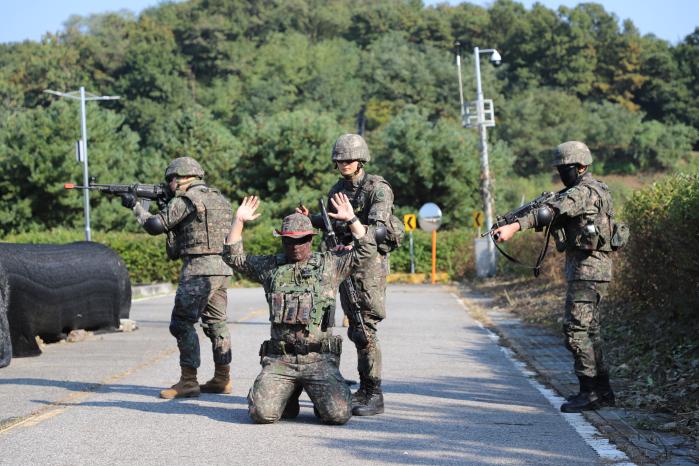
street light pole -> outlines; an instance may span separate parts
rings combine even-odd
[[[81,122],[81,139],[78,144],[78,160],[83,162],[83,186],[89,186],[88,152],[86,116],[86,100],[115,100],[121,98],[118,96],[97,96],[90,93],[86,93],[84,87],[80,87],[79,91],[74,91],[66,93],[50,90],[45,90],[44,92],[75,100],[80,100]],[[90,212],[89,193],[89,189],[83,189],[84,200],[83,198],[85,225],[85,241],[91,241]]]

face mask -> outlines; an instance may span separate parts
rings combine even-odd
[[[565,186],[569,188],[577,184],[579,177],[576,164],[571,164],[569,165],[563,165],[557,167],[561,180]]]
[[[310,240],[306,237],[295,239],[297,238],[284,237],[282,240],[284,251],[289,261],[293,263],[303,261],[310,257],[311,255],[312,237]]]

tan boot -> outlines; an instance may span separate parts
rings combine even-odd
[[[215,367],[214,377],[199,387],[202,393],[211,393],[228,394],[232,393],[232,383],[230,377],[230,365],[217,365]]]
[[[160,393],[160,397],[166,399],[193,397],[198,397],[200,394],[200,389],[197,380],[197,369],[189,367],[181,366],[181,377],[178,383],[177,383],[170,388],[162,390]]]

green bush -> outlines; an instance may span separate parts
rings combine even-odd
[[[637,303],[639,309],[661,310],[665,317],[686,318],[696,314],[699,304],[699,248],[695,247],[699,228],[699,175],[679,174],[654,183],[649,187],[637,192],[625,205],[623,214],[629,223],[631,238],[622,258],[623,267],[617,275],[622,295],[626,300]]]
[[[476,230],[464,228],[458,229],[437,231],[437,260],[436,267],[438,272],[447,272],[452,279],[460,278],[467,275],[474,270],[473,261],[473,241]],[[432,269],[432,245],[431,234],[420,230],[414,230],[413,236],[415,263],[415,273],[430,273]],[[392,252],[390,258],[391,272],[399,272],[406,273],[410,272],[409,234],[406,234],[403,242],[399,248]]]
[[[146,284],[162,282],[177,283],[182,261],[172,261],[167,258],[164,245],[165,236],[151,236],[145,233],[103,232],[93,232],[92,237],[93,241],[104,244],[116,251],[124,261],[129,272],[132,284]],[[37,244],[63,244],[84,240],[84,232],[79,230],[55,229],[50,231],[38,232],[31,232],[6,236],[1,240],[5,242]],[[271,233],[273,227],[270,222],[265,222],[246,228],[244,235],[246,250],[252,254],[273,254],[279,251],[280,243],[279,239],[273,237]]]

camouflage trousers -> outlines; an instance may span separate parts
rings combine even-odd
[[[195,368],[200,367],[200,346],[195,324],[201,319],[203,329],[206,336],[211,340],[212,346],[214,363],[222,365],[231,363],[231,349],[230,336],[226,321],[227,293],[227,276],[183,276],[180,279],[175,298],[175,303],[172,313],[170,327],[170,332],[176,339],[180,354],[180,365]]]
[[[377,332],[378,323],[382,320],[370,315],[366,314],[363,316],[368,343],[366,347],[361,349],[357,346],[358,372],[361,379],[370,378],[380,380],[382,371],[382,355]],[[348,332],[348,336],[351,341],[355,341],[355,336],[361,333],[358,323],[350,322]]]
[[[257,423],[273,423],[280,419],[287,402],[295,391],[301,387],[307,392],[322,421],[327,424],[345,424],[351,416],[351,391],[339,371],[339,356],[328,353],[311,353],[307,355],[294,355],[264,356],[261,360],[262,370],[256,379],[248,395],[249,416]]]
[[[573,354],[575,372],[577,376],[594,377],[598,375],[604,375],[608,373],[603,356],[603,344],[600,332],[600,322],[599,305],[607,290],[608,282],[577,280],[579,281],[568,281],[563,328],[566,340],[566,346]]]

